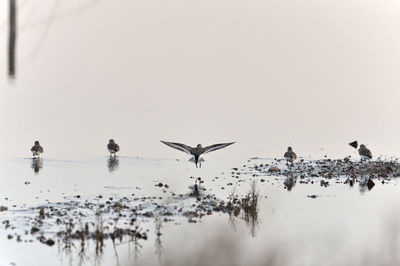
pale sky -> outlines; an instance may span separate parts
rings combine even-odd
[[[290,144],[301,155],[318,155],[321,147],[329,156],[339,157],[352,152],[347,143],[356,139],[368,146],[374,154],[395,155],[400,156],[400,127],[398,122],[400,91],[400,3],[395,1],[369,0],[300,1],[294,0],[273,1],[233,0],[165,1],[157,0],[135,1],[31,1],[19,2],[17,52],[17,78],[12,84],[7,81],[7,35],[8,1],[0,1],[0,136],[4,142],[2,157],[28,157],[34,140],[41,140],[47,157],[93,156],[106,153],[105,145],[110,137],[121,144],[121,155],[176,156],[175,152],[160,145],[159,140],[182,142],[190,145],[237,141],[230,151],[246,155],[280,157]]]

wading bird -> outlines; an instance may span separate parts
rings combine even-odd
[[[288,162],[292,163],[293,165],[293,161],[297,159],[297,155],[293,152],[292,147],[288,147],[287,151],[284,155],[285,160],[286,158],[287,164],[288,166]]]
[[[372,155],[371,151],[367,148],[366,147],[364,144],[361,144],[359,150],[358,149],[359,153],[359,154],[361,158],[362,159],[372,159]]]
[[[200,144],[197,145],[197,147],[191,147],[187,145],[178,143],[162,141],[161,142],[170,147],[179,150],[188,154],[192,156],[192,158],[188,161],[192,161],[196,164],[196,168],[199,166],[201,169],[201,162],[204,162],[202,155],[207,153],[210,152],[221,149],[235,143],[235,142],[216,144],[211,145],[204,147]]]
[[[110,156],[112,155],[116,156],[116,152],[118,152],[120,150],[119,145],[115,143],[113,139],[110,139],[108,144],[107,147],[108,151],[110,152]]]
[[[35,141],[34,144],[35,145],[31,148],[31,152],[32,152],[34,157],[39,157],[40,154],[43,153],[43,147],[41,146],[40,145],[39,141]]]

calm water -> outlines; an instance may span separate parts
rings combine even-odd
[[[152,218],[141,220],[141,228],[149,230],[149,240],[141,240],[136,251],[132,243],[117,245],[115,252],[110,241],[106,243],[105,253],[97,257],[92,244],[88,246],[83,256],[78,255],[79,245],[69,253],[63,249],[62,243],[51,247],[38,243],[18,243],[14,240],[7,240],[8,230],[1,233],[1,264],[6,265],[11,262],[21,265],[75,265],[81,262],[85,264],[158,265],[243,265],[247,264],[270,265],[290,264],[295,265],[336,265],[395,264],[399,263],[396,251],[399,213],[395,212],[399,199],[397,180],[385,185],[379,183],[370,191],[361,191],[357,185],[351,188],[344,184],[334,184],[333,179],[327,188],[321,187],[318,182],[311,184],[297,184],[290,192],[284,189],[282,178],[267,177],[267,182],[258,182],[261,196],[258,221],[253,225],[239,218],[231,220],[227,214],[216,214],[202,218],[196,223],[188,223],[187,218],[173,216],[171,222],[162,222],[159,239],[155,233],[156,219]],[[194,173],[199,174],[189,162],[161,159],[120,157],[119,170],[108,172],[107,158],[78,162],[43,159],[43,168],[35,175],[30,159],[17,159],[1,162],[2,175],[1,182],[8,185],[1,187],[1,205],[24,210],[29,206],[41,205],[47,202],[67,201],[77,195],[88,197],[102,195],[106,198],[128,196],[134,193],[136,197],[151,196],[162,197],[161,203],[172,197],[154,185],[161,181],[168,184],[172,192],[185,194],[193,181],[189,176]],[[230,177],[228,165],[216,169],[204,168],[204,186],[221,199],[226,199],[233,189],[226,184],[233,181],[239,194],[249,190],[248,182],[240,182]],[[240,180],[261,179],[243,175]],[[307,197],[314,194],[319,196],[314,199]],[[18,255],[24,249],[24,256]],[[355,251],[347,254],[348,249]],[[215,176],[221,177],[213,181]]]
[[[89,198],[101,194],[107,196],[156,196],[168,201],[168,195],[153,185],[166,182],[172,192],[185,194],[193,183],[191,176],[201,176],[207,189],[224,201],[232,190],[226,183],[237,183],[229,175],[231,168],[253,163],[247,160],[255,156],[269,158],[281,157],[288,146],[293,146],[298,155],[307,158],[358,156],[347,143],[356,139],[368,146],[375,156],[398,156],[400,127],[396,122],[399,116],[400,78],[397,70],[400,66],[400,3],[388,1],[330,1],[323,3],[312,1],[193,1],[98,1],[26,0],[16,2],[16,68],[14,77],[8,76],[9,24],[9,1],[0,1],[0,137],[2,141],[0,160],[0,204],[11,208],[23,208],[69,199],[77,194]],[[141,224],[150,237],[141,243],[138,254],[130,244],[116,246],[116,252],[109,242],[100,260],[90,247],[81,264],[124,265],[236,265],[339,265],[398,264],[398,186],[396,180],[384,185],[378,183],[371,191],[361,192],[357,186],[351,189],[342,183],[323,188],[317,184],[298,184],[290,193],[283,188],[283,180],[264,176],[267,182],[259,183],[260,194],[259,223],[254,230],[240,218],[234,224],[225,213],[207,216],[195,223],[188,223],[186,218],[175,216],[173,222],[162,223],[161,234],[157,239],[155,219],[147,219]],[[49,247],[39,243],[20,243],[7,239],[7,232],[0,230],[0,265],[78,265],[81,257],[76,253],[67,254],[60,246]],[[207,156],[202,169],[196,169],[186,156],[161,144],[160,140],[183,142],[190,145],[237,141],[234,145]],[[118,163],[110,166],[105,145],[110,137],[122,146]],[[41,164],[32,165],[29,149],[39,139],[45,150]],[[246,181],[237,186],[238,193],[246,193],[253,178],[251,174],[240,177]],[[307,198],[313,194],[320,195],[315,199]]]

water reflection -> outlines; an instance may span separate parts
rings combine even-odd
[[[107,159],[107,166],[109,171],[111,172],[116,171],[119,167],[119,160],[117,156],[113,156],[109,155],[111,156]]]
[[[155,252],[158,256],[159,263],[161,264],[161,257],[163,248],[161,238],[162,232],[161,234],[162,224],[162,219],[159,217],[158,216],[155,220],[155,232],[156,236],[155,245]]]
[[[375,185],[374,181],[370,178],[364,178],[359,181],[359,189],[360,193],[365,193],[366,191],[370,191]]]
[[[43,159],[39,157],[35,157],[33,158],[32,159],[31,167],[34,171],[34,173],[38,174],[41,168],[42,170],[43,166]]]
[[[128,245],[128,251],[129,257],[133,252],[135,261],[136,263],[137,261],[140,250],[142,246],[139,241],[143,240],[147,240],[147,233],[137,224],[136,219],[132,219],[132,220],[127,228],[118,227],[119,217],[118,215],[114,220],[114,227],[111,232],[107,232],[112,224],[103,220],[102,213],[99,209],[96,213],[95,222],[85,223],[77,223],[72,220],[59,221],[65,224],[65,230],[61,231],[57,234],[60,238],[58,251],[60,256],[68,261],[70,265],[82,265],[88,262],[94,262],[93,265],[101,265],[104,253],[106,250],[106,244],[112,244],[115,260],[115,265],[120,265],[119,254],[119,247]],[[78,263],[74,263],[75,258],[79,259]],[[133,251],[131,251],[131,247],[132,243],[134,247]]]
[[[259,190],[257,186],[257,181],[253,180],[250,185],[251,189],[244,197],[240,198],[233,192],[230,196],[229,203],[231,206],[231,212],[229,212],[229,222],[234,230],[236,227],[235,225],[236,221],[237,216],[244,221],[250,230],[249,233],[252,237],[255,237],[258,229],[261,222],[259,218],[259,207],[260,197]]]
[[[289,191],[291,191],[294,186],[295,186],[296,182],[296,178],[292,176],[287,176],[289,177],[285,178],[284,183],[284,188],[285,188]]]

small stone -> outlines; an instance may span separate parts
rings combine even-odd
[[[55,243],[55,241],[51,239],[49,239],[44,243],[49,246],[53,246]]]
[[[272,167],[268,169],[268,172],[280,172],[281,170],[277,167]]]
[[[153,212],[149,211],[147,213],[146,211],[143,215],[143,216],[148,217],[154,217],[154,216]]]
[[[31,234],[33,234],[41,230],[37,227],[32,227],[31,230]]]
[[[117,202],[112,206],[115,208],[119,208],[117,209],[123,208],[123,205],[121,203]]]

